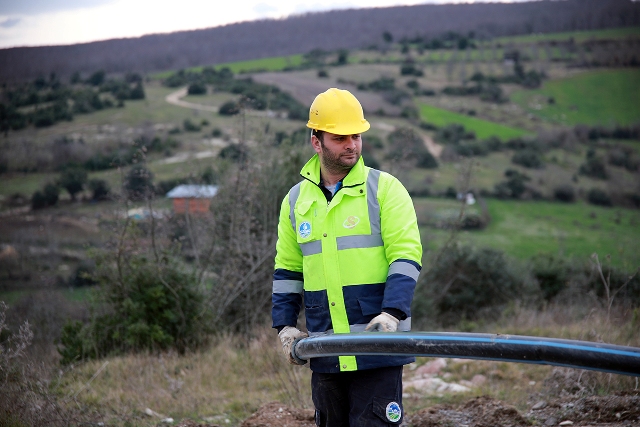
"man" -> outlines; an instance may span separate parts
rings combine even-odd
[[[387,173],[366,167],[361,157],[362,135],[370,126],[357,99],[349,91],[332,88],[317,96],[311,106],[308,127],[312,129],[311,143],[316,153],[301,170],[303,180],[291,189],[281,205],[273,287],[272,326],[278,329],[284,352],[291,363],[297,363],[290,353],[294,339],[308,336],[296,328],[299,312],[304,301],[307,329],[310,335],[372,331],[390,332],[410,330],[410,306],[421,266],[422,248],[413,204],[406,190],[398,180]],[[402,420],[402,366],[413,361],[413,357],[395,356],[349,356],[312,358],[312,396],[316,411],[316,423],[320,426],[378,426],[399,425]]]

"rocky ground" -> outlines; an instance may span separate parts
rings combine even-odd
[[[640,426],[640,392],[620,395],[606,396],[592,396],[576,399],[559,399],[551,402],[541,401],[537,403],[525,413],[502,401],[488,397],[477,397],[457,406],[449,405],[436,405],[407,416],[402,425],[408,427],[499,427],[555,426],[590,427],[625,427]],[[271,402],[264,405],[254,414],[242,423],[241,427],[314,427],[313,410],[290,408],[277,402]],[[182,422],[179,427],[216,427],[216,424],[202,424]]]

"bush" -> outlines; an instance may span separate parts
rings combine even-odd
[[[98,284],[94,277],[95,269],[95,265],[90,262],[82,262],[76,269],[73,275],[69,279],[69,285],[73,287],[77,287],[92,286]]]
[[[544,167],[544,164],[539,154],[535,151],[528,149],[518,151],[513,155],[512,160],[513,163],[523,166],[527,168],[536,169],[540,169]]]
[[[247,153],[245,148],[239,144],[231,144],[219,151],[219,157],[223,159],[232,160],[230,161],[238,162],[245,158],[246,158]]]
[[[610,197],[604,190],[597,188],[593,188],[588,191],[587,195],[587,199],[589,203],[596,205],[603,206],[612,206],[612,202]]]
[[[240,108],[238,104],[236,102],[232,101],[227,101],[229,102],[226,102],[221,106],[219,110],[219,114],[225,116],[229,116],[238,114],[240,112]]]
[[[494,190],[495,196],[499,198],[511,198],[518,199],[524,194],[527,189],[525,182],[530,181],[530,179],[527,175],[511,169],[507,169],[504,175],[508,179],[495,185]]]
[[[47,183],[42,191],[36,191],[33,195],[31,200],[32,208],[34,209],[38,209],[50,206],[53,206],[57,204],[59,197],[59,187],[55,184],[51,183]]]
[[[60,186],[61,186],[67,190],[73,201],[77,193],[83,190],[84,186],[87,181],[87,171],[81,168],[73,167],[72,168],[68,168],[63,171],[60,176],[59,181]]]
[[[157,262],[150,261],[145,255],[129,255],[126,263],[110,257],[98,260],[98,271],[96,275],[101,286],[99,293],[100,305],[93,308],[100,312],[89,323],[83,324],[76,322],[65,325],[62,332],[60,352],[63,364],[69,364],[80,360],[133,351],[154,351],[172,348],[184,353],[188,349],[195,349],[204,342],[207,323],[203,316],[203,297],[197,289],[195,275],[176,263],[175,258],[166,254]],[[111,266],[116,263],[120,266],[117,270]]]
[[[189,119],[185,119],[183,122],[183,127],[185,131],[190,132],[198,132],[202,129],[201,128],[198,124],[194,123]]]
[[[124,187],[126,193],[129,200],[144,200],[153,195],[153,174],[145,167],[141,165],[131,167],[125,178]]]
[[[566,184],[558,186],[554,190],[554,198],[562,202],[570,203],[575,200],[575,191],[571,185]]]
[[[532,271],[533,275],[537,280],[543,297],[546,301],[550,301],[562,291],[567,288],[569,282],[575,274],[575,270],[570,263],[561,257],[548,254],[539,254],[532,258]]]
[[[601,158],[596,156],[594,150],[588,150],[585,163],[582,164],[579,169],[579,173],[586,176],[593,178],[605,180],[608,179],[609,174],[607,172],[604,160]]]
[[[388,138],[390,150],[386,157],[395,161],[414,163],[418,168],[437,168],[438,164],[436,160],[426,148],[421,136],[412,129],[408,128],[398,128],[389,134]]]
[[[522,300],[526,302],[539,296],[539,291],[535,282],[529,272],[519,267],[501,251],[487,248],[476,249],[458,244],[454,244],[444,248],[419,282],[416,294],[414,317],[434,316],[442,325],[452,325],[464,320],[474,320],[479,318],[494,319],[500,315],[501,308],[511,301]],[[432,309],[436,312],[431,314],[428,309]]]
[[[191,83],[188,87],[188,94],[191,95],[203,95],[207,93],[207,89],[205,84],[202,82],[193,82],[195,83]]]
[[[92,191],[92,200],[97,200],[95,201],[103,200],[107,199],[109,195],[110,189],[108,184],[105,180],[99,179],[91,179],[88,184],[89,189]]]

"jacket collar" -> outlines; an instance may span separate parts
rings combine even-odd
[[[351,187],[364,184],[366,180],[365,173],[365,167],[362,155],[358,161],[349,172],[342,181],[344,187]],[[320,184],[320,160],[317,152],[303,167],[300,173],[302,177],[314,183],[319,186]]]

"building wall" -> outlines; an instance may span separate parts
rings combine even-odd
[[[185,198],[174,198],[173,203],[174,213],[179,214],[184,214],[188,212],[194,215],[203,215],[208,214],[211,202],[211,199],[197,199],[193,198],[189,199]]]

